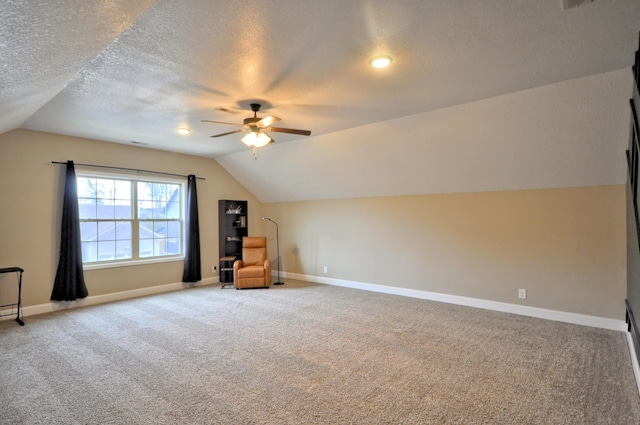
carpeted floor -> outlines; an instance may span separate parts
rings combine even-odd
[[[0,322],[0,424],[531,424],[640,424],[640,403],[624,333],[395,296],[288,280],[286,285],[265,290],[237,290],[208,286],[155,296],[26,318],[25,328],[12,321]]]

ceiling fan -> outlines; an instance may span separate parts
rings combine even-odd
[[[211,137],[220,137],[242,132],[250,132],[241,139],[245,144],[253,149],[254,158],[257,159],[256,148],[262,147],[275,141],[266,131],[273,132],[277,132],[309,136],[312,131],[278,127],[274,127],[271,125],[281,120],[280,118],[269,115],[262,118],[256,116],[261,107],[261,104],[253,103],[249,105],[255,116],[245,118],[242,124],[210,120],[200,120],[203,122],[215,123],[219,124],[232,125],[240,127],[239,129],[210,136]]]

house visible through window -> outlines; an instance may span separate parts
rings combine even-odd
[[[184,216],[183,212],[184,184],[178,181],[132,178],[127,176],[95,175],[78,173],[77,181],[82,247],[83,263],[87,265],[114,262],[134,262],[183,256],[183,232]]]

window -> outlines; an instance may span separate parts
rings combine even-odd
[[[77,181],[83,263],[87,265],[98,265],[112,263],[154,261],[183,257],[184,207],[184,183],[180,181],[132,178],[125,175],[100,175],[78,172]]]

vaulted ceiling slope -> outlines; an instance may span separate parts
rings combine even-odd
[[[640,0],[597,0],[563,11],[562,0],[405,0],[392,2],[380,0],[252,0],[141,0],[61,0],[54,2],[0,1],[0,133],[24,128],[185,153],[214,158],[264,202],[385,195],[435,193],[617,183],[624,178],[614,169],[624,162],[610,154],[602,139],[620,138],[615,148],[623,149],[625,142],[624,104],[630,93],[630,71],[640,28]],[[257,162],[235,134],[215,139],[209,136],[235,129],[225,124],[201,123],[201,119],[238,123],[249,115],[249,103],[262,102],[262,113],[281,117],[280,127],[311,129],[311,137],[274,133],[275,143],[259,150]],[[367,59],[376,54],[389,54],[395,60],[387,70],[372,70]],[[176,134],[180,126],[193,130],[187,137]],[[594,159],[604,156],[612,160],[604,165]],[[576,160],[575,149],[584,151]]]

